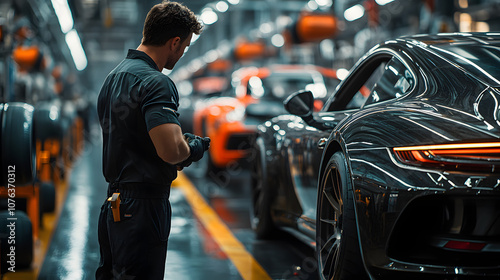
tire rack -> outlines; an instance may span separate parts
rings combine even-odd
[[[33,139],[31,146],[35,154],[33,158],[34,162],[32,171],[24,170],[18,172],[23,173],[33,173],[30,183],[15,185],[15,200],[22,199],[26,199],[26,213],[31,223],[31,233],[33,244],[39,245],[39,236],[43,212],[40,211],[42,203],[40,192],[40,186],[42,183],[53,182],[57,192],[60,186],[67,180],[72,163],[82,151],[84,142],[83,121],[79,115],[71,118],[70,125],[63,134],[63,138],[60,140],[52,138],[44,139]],[[0,187],[0,199],[9,199],[9,194],[7,184],[3,182]],[[28,259],[33,260],[34,250],[33,245],[31,252],[15,252],[24,256],[24,259]],[[0,113],[5,119],[4,107],[8,107],[9,103],[1,104],[2,109]],[[33,268],[32,261],[28,264],[18,266],[25,269]],[[19,106],[22,106],[33,107],[25,103],[15,103]],[[5,165],[5,161],[2,156],[2,169],[6,169]],[[2,152],[10,150],[9,147],[2,147]],[[9,122],[12,120],[3,119],[0,123]],[[2,249],[2,257],[8,254]],[[16,158],[15,153],[9,157]],[[61,164],[63,164],[64,171],[61,170]],[[17,142],[15,140],[11,140],[13,144]],[[16,236],[22,235],[16,232]],[[58,195],[65,195],[60,192]],[[7,135],[2,135],[2,137],[7,137]],[[7,264],[2,263],[2,267]],[[60,209],[62,205],[58,205]]]

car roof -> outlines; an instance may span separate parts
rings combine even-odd
[[[486,84],[495,87],[500,87],[500,56],[500,33],[442,33],[444,34],[424,35],[417,35],[400,37],[399,40],[387,41],[386,44],[403,44],[410,48],[421,49],[437,58],[445,61],[449,64],[467,73]],[[431,59],[430,55],[425,58]]]
[[[419,41],[424,43],[428,45],[447,45],[461,43],[472,43],[481,45],[496,44],[500,43],[500,33],[490,32],[489,33],[483,32],[473,32],[469,33],[450,33],[428,34],[423,34],[404,36],[400,38],[406,41]]]

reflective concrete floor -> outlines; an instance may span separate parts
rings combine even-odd
[[[266,241],[256,240],[249,224],[249,173],[243,168],[224,178],[195,178],[188,170],[182,172],[172,188],[171,199],[173,214],[171,234],[169,238],[165,279],[185,280],[214,279],[218,280],[245,279],[317,279],[316,263],[312,249],[285,233],[279,240]],[[50,244],[38,276],[39,280],[68,279],[94,279],[94,273],[99,261],[99,249],[97,239],[97,223],[100,207],[105,198],[106,185],[101,172],[101,154],[100,137],[86,143],[85,151],[74,166],[70,177],[68,194],[58,224],[55,228]]]

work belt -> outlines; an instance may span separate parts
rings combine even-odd
[[[121,199],[125,198],[148,199],[169,198],[170,191],[170,187],[163,185],[157,185],[146,183],[128,183],[114,182],[108,184],[108,197],[112,196],[113,193],[120,193]]]
[[[129,183],[113,182],[108,185],[108,198],[107,200],[111,203],[111,207],[113,214],[114,221],[116,222],[120,221],[120,205],[121,199],[129,198],[142,199],[169,199],[170,188],[162,185],[153,185],[146,183]]]

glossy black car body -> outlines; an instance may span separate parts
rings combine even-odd
[[[360,59],[319,113],[310,111],[311,93],[302,92],[289,99],[286,105],[294,115],[281,115],[259,126],[255,143],[256,158],[253,168],[253,210],[252,224],[259,238],[272,236],[277,228],[286,229],[302,237],[317,249],[318,267],[322,279],[469,279],[476,277],[500,278],[500,90],[500,34],[446,34],[403,37],[376,46]],[[364,87],[369,89],[370,95],[364,97],[360,92]]]

